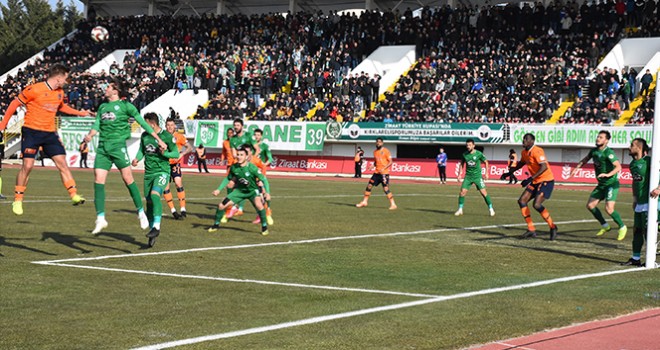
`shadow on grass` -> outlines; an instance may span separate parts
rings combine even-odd
[[[22,239],[18,239],[8,238],[0,236],[0,246],[5,246],[7,247],[21,249],[46,255],[52,256],[56,256],[58,254],[55,254],[44,251],[34,248],[29,247],[22,244],[15,243],[13,242],[9,242],[8,239],[13,241],[14,240],[20,240]],[[4,257],[4,255],[0,253],[0,256]]]
[[[116,240],[123,241],[127,243],[135,245],[140,249],[147,249],[149,248],[148,244],[139,241],[134,237],[130,235],[119,233],[106,232],[102,232],[97,235],[97,237],[108,237]]]
[[[110,246],[95,243],[90,241],[84,240],[79,237],[71,235],[67,235],[57,232],[43,232],[42,235],[41,241],[45,241],[51,239],[56,242],[72,249],[77,250],[84,254],[93,252],[87,249],[83,248],[83,246],[87,246],[108,249],[117,251],[125,253],[129,253],[132,251],[117,248]]]
[[[406,208],[406,210],[417,211],[422,212],[426,212],[436,214],[452,214],[452,216],[455,212],[456,211],[448,210],[429,209],[417,208]]]

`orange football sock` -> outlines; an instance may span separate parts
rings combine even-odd
[[[72,197],[76,195],[77,194],[77,190],[75,180],[73,179],[71,179],[64,182],[64,187],[66,188],[69,193],[70,197]]]
[[[26,186],[20,186],[16,185],[15,188],[15,193],[14,200],[17,201],[23,201],[24,193],[26,190]]]
[[[173,197],[169,189],[168,191],[163,192],[163,197],[164,197],[169,208],[172,210],[174,209]]]
[[[544,208],[544,210],[540,213],[542,217],[546,222],[549,226],[550,228],[554,228],[555,226],[553,221],[550,215],[548,210]]]
[[[529,208],[526,206],[521,208],[521,212],[527,224],[529,232],[530,231],[535,231],[535,227],[531,218],[531,214]]]

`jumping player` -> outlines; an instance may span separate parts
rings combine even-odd
[[[31,85],[22,90],[16,98],[10,103],[0,124],[0,131],[5,130],[9,121],[19,106],[24,106],[26,110],[22,132],[21,150],[23,157],[22,166],[16,178],[14,201],[12,205],[12,210],[15,215],[23,215],[23,199],[27,186],[30,173],[34,166],[35,157],[40,147],[43,147],[44,153],[53,160],[59,172],[64,186],[69,193],[73,205],[83,204],[86,200],[77,193],[76,183],[66,162],[66,151],[58,135],[55,120],[56,113],[59,111],[65,114],[80,116],[92,116],[93,112],[86,110],[77,110],[70,107],[63,102],[64,96],[63,88],[67,83],[69,76],[69,69],[61,64],[51,66],[46,81]]]

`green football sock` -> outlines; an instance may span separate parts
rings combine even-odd
[[[162,216],[162,206],[161,197],[157,194],[152,193],[150,196],[151,197],[152,207],[152,214],[154,218]]]
[[[104,214],[105,210],[105,185],[103,184],[95,183],[94,186],[94,202],[97,215],[97,216],[101,216]]]
[[[599,209],[596,207],[592,208],[594,209],[590,209],[590,210],[592,214],[598,221],[601,225],[605,225],[606,223],[606,221],[603,216]]]
[[[151,198],[148,198],[146,202],[146,215],[148,219],[150,226],[154,223],[154,212],[153,203],[151,202]]]
[[[135,182],[125,186],[129,189],[129,193],[138,212],[143,208],[143,205],[138,187]],[[160,201],[160,196],[159,198],[159,203]]]
[[[219,208],[216,208],[215,219],[214,225],[219,225],[222,218],[224,214],[224,210],[220,210]]]
[[[465,197],[461,196],[460,195],[458,199],[459,209],[462,209],[464,205],[465,199]]]
[[[645,236],[646,232],[640,228],[635,228],[633,237],[632,246],[633,256],[638,257],[642,256],[641,255],[642,248],[645,240]]]
[[[611,215],[610,215],[615,222],[619,227],[620,228],[624,226],[626,226],[625,225],[622,220],[620,215],[616,210],[614,211],[613,211]]]
[[[261,226],[263,227],[267,227],[266,210],[264,209],[260,210],[257,210],[258,215],[260,218],[261,222]]]
[[[492,203],[491,199],[489,195],[486,195],[484,198],[485,201],[489,208],[492,208]]]

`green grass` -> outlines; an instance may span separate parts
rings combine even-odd
[[[81,207],[72,207],[55,171],[36,169],[31,176],[22,218],[11,215],[10,200],[0,202],[0,324],[2,349],[123,349],[254,328],[426,299],[412,294],[446,296],[584,274],[622,270],[618,263],[629,258],[632,233],[622,242],[615,241],[616,229],[601,239],[594,236],[598,226],[589,213],[584,206],[589,192],[557,188],[547,206],[560,229],[558,241],[548,241],[547,227],[533,211],[540,237],[534,240],[516,239],[525,229],[516,201],[521,191],[520,186],[488,187],[498,215],[489,218],[484,202],[475,190],[469,192],[463,217],[455,217],[457,185],[403,184],[394,179],[392,188],[400,210],[390,211],[380,189],[375,190],[368,208],[355,209],[367,180],[345,181],[271,179],[275,225],[270,229],[271,235],[262,238],[257,225],[250,224],[255,214],[253,208],[215,233],[206,232],[219,199],[210,195],[220,178],[185,174],[189,216],[184,222],[164,218],[162,233],[153,249],[148,249],[127,192],[117,173],[110,174],[107,190],[107,219],[111,225],[99,236],[89,234],[94,224],[92,172],[74,172],[81,192],[91,201]],[[659,306],[660,301],[644,297],[644,293],[660,291],[660,270],[606,276],[450,300],[182,346],[189,349],[453,349]],[[67,262],[72,265],[123,270],[115,271],[32,264],[36,261],[83,258],[121,254],[138,254],[119,258]],[[631,226],[630,193],[620,193],[618,207],[627,223]],[[10,193],[16,169],[4,169],[4,194]],[[157,255],[139,254],[198,248],[245,246]],[[182,275],[170,276],[130,273],[126,270]],[[293,244],[259,245],[278,242]]]

